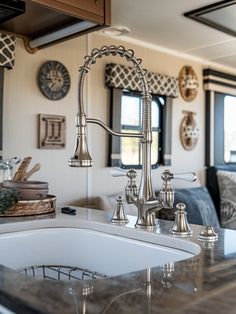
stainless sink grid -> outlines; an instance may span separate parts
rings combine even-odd
[[[40,265],[36,266],[31,266],[19,269],[17,270],[21,273],[24,273],[26,276],[39,278],[40,279],[61,280],[87,280],[103,278],[108,277],[104,274],[98,273],[98,272],[85,269],[79,267],[75,267],[59,265]]]

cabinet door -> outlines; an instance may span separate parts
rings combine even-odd
[[[98,15],[103,16],[104,14],[104,1],[102,0],[71,0],[70,2],[70,6]],[[56,0],[56,2],[63,3],[67,3],[67,1],[63,0]]]
[[[54,9],[66,14],[86,20],[89,20],[102,25],[105,24],[110,24],[109,14],[106,13],[110,11],[110,0],[71,0],[68,4],[68,0],[30,0],[30,1],[52,9]]]

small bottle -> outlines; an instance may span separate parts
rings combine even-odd
[[[0,183],[1,183],[7,180],[12,180],[13,170],[13,165],[18,163],[22,160],[21,159],[17,157],[14,157],[10,159],[0,160]]]
[[[1,183],[7,180],[11,180],[12,178],[12,173],[13,169],[12,165],[11,165],[9,160],[4,160],[0,161],[0,183]]]

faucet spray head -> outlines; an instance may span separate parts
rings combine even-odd
[[[78,134],[76,142],[76,146],[75,151],[73,155],[69,160],[69,166],[74,167],[90,167],[93,165],[93,161],[88,151],[86,136],[85,134],[80,135]]]
[[[90,167],[93,165],[93,161],[89,153],[88,148],[85,129],[86,131],[86,118],[84,114],[78,114],[77,117],[77,121],[76,125],[78,129],[76,143],[75,150],[73,155],[70,159],[69,162],[69,166],[74,167]]]

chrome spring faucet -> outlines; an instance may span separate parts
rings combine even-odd
[[[104,46],[99,49],[96,48],[92,50],[91,55],[86,56],[84,64],[79,69],[80,72],[78,88],[78,112],[76,117],[77,139],[74,153],[69,161],[69,165],[73,167],[89,167],[93,165],[92,159],[88,151],[86,136],[86,129],[87,123],[93,123],[99,125],[112,135],[122,137],[132,137],[139,138],[141,142],[142,152],[142,171],[141,180],[138,188],[132,187],[135,178],[131,178],[133,176],[130,172],[130,184],[126,188],[126,193],[128,196],[128,202],[136,205],[138,212],[138,217],[135,226],[139,228],[153,229],[156,226],[155,211],[161,209],[163,205],[162,201],[155,196],[151,178],[151,147],[152,143],[151,106],[152,98],[149,92],[149,88],[145,70],[142,69],[141,65],[142,59],[137,59],[134,55],[134,51],[130,49],[126,50],[122,45],[117,47],[112,45],[113,46]],[[140,133],[122,133],[114,131],[101,121],[97,119],[87,118],[84,110],[83,97],[83,88],[86,74],[89,73],[91,65],[96,63],[96,60],[104,56],[110,56],[108,55],[124,57],[128,61],[132,63],[137,73],[142,91],[142,129]]]

